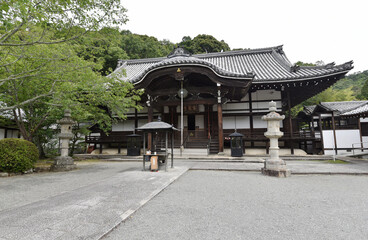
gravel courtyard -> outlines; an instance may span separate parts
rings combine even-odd
[[[260,173],[219,171],[189,171],[139,210],[104,238],[107,239],[271,239],[368,239],[368,176],[295,175],[289,178],[283,179],[262,176]]]

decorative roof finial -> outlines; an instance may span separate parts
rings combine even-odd
[[[174,49],[168,56],[168,58],[170,58],[180,56],[188,57],[191,56],[190,52],[189,52],[183,48],[182,47],[178,47]]]

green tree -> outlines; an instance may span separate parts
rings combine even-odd
[[[78,55],[79,56],[86,60],[101,64],[102,68],[99,70],[102,75],[106,75],[112,72],[116,67],[119,59],[125,59],[129,58],[127,54],[120,46],[122,40],[122,36],[118,29],[105,27],[98,31],[90,31],[74,41],[73,40],[73,45],[75,48]]]
[[[116,31],[109,28],[98,30],[102,27],[124,24],[126,20],[125,9],[121,5],[119,0],[48,0],[41,1],[25,0],[8,0],[0,3],[0,110],[5,111],[13,116],[24,138],[35,142],[40,146],[44,140],[40,137],[44,135],[42,131],[49,128],[58,119],[62,116],[62,110],[69,107],[72,111],[74,119],[78,117],[93,124],[97,123],[102,128],[107,130],[117,117],[124,119],[128,108],[133,107],[140,108],[135,104],[139,99],[140,91],[134,90],[132,84],[125,82],[121,82],[113,75],[104,78],[100,73],[112,68],[109,64],[117,58],[124,56],[124,52],[113,44],[105,44],[109,40],[96,41],[97,38],[108,33],[116,37]],[[112,55],[111,59],[100,57],[105,53]],[[80,42],[73,41],[85,36]],[[93,51],[91,55],[87,54],[88,50]]]
[[[183,37],[182,41],[177,45],[184,47],[187,50],[193,54],[208,53],[225,51],[229,51],[231,50],[228,44],[223,41],[223,40],[219,41],[214,37],[212,35],[200,34],[198,35],[192,39],[188,36]]]
[[[33,58],[23,58],[14,65],[7,67],[13,74],[17,75],[17,71],[24,72],[31,68],[38,68],[42,74],[30,74],[27,78],[14,79],[4,82],[0,88],[1,93],[0,100],[5,105],[3,109],[10,110],[19,127],[23,137],[31,141],[39,130],[53,123],[63,115],[61,109],[66,108],[71,108],[73,113],[77,116],[94,123],[98,123],[103,128],[108,130],[115,116],[124,118],[128,108],[135,107],[135,102],[139,100],[139,91],[133,89],[132,83],[116,81],[115,76],[107,77],[103,77],[91,69],[98,69],[99,65],[88,62],[78,57],[68,44],[64,43],[56,45],[36,45],[29,47],[17,54],[25,54]],[[7,77],[7,72],[3,70],[0,75]]]
[[[174,48],[174,44],[166,40],[161,41],[157,40],[157,38],[145,35],[133,34],[128,31],[123,31],[122,33],[121,48],[126,52],[130,59],[152,58],[159,57],[167,56]]]
[[[24,0],[20,1],[16,0],[7,0],[0,3],[0,70],[2,74],[0,80],[0,84],[15,80],[22,80],[26,81],[30,77],[46,75],[51,71],[41,65],[40,62],[47,62],[49,58],[55,64],[63,63],[64,59],[70,57],[64,54],[63,58],[56,58],[51,55],[39,56],[35,51],[44,51],[41,46],[45,46],[45,53],[49,50],[46,46],[55,45],[59,45],[78,38],[90,31],[98,30],[101,26],[118,25],[126,22],[126,9],[122,7],[119,0],[46,0],[42,1]],[[23,105],[38,99],[38,95],[31,98],[26,99]],[[72,68],[74,72],[78,72],[77,68]],[[81,69],[78,71],[85,71]]]

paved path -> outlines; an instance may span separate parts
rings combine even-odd
[[[104,239],[154,240],[159,239],[209,239],[287,239],[291,240],[328,239],[348,239],[363,240],[368,239],[368,176],[299,175],[284,179],[266,177],[257,173],[220,171],[190,171],[171,185],[139,210],[130,218],[105,237]]]
[[[280,192],[286,191],[290,186],[289,195],[299,193],[298,187],[302,188],[306,185],[310,184],[308,192],[325,184],[325,179],[315,181],[316,177],[327,177],[329,185],[323,190],[340,200],[347,196],[354,198],[353,203],[360,208],[358,201],[367,199],[365,189],[358,191],[363,186],[367,186],[366,182],[356,179],[367,179],[367,176],[333,176],[337,178],[329,176],[294,176],[285,180],[260,175],[259,171],[263,164],[251,158],[249,161],[235,162],[215,161],[176,161],[174,170],[169,168],[169,172],[141,172],[141,162],[90,162],[83,164],[79,163],[78,170],[69,172],[32,174],[5,178],[0,178],[0,240],[6,239],[99,239],[104,236],[130,216],[135,217],[134,212],[186,172],[190,168],[194,169],[227,170],[223,172],[217,171],[190,171],[183,179],[189,182],[194,191],[184,190],[183,203],[181,207],[181,198],[176,200],[165,199],[160,203],[164,206],[173,204],[180,210],[184,209],[189,212],[198,211],[186,204],[192,196],[195,200],[198,196],[204,205],[209,198],[218,198],[215,192],[207,197],[199,197],[203,187],[214,192],[219,185],[219,191],[229,196],[225,198],[213,199],[212,207],[214,212],[222,211],[213,207],[217,204],[223,208],[233,204],[238,205],[246,200],[258,203],[268,189],[262,189],[263,185],[278,183],[288,183],[287,187],[282,187]],[[358,160],[356,164],[328,164],[319,162],[299,161],[287,161],[288,166],[296,173],[327,173],[364,174],[368,173],[368,162]],[[254,199],[245,199],[239,198],[231,192],[232,188],[236,189],[241,186],[248,190],[249,185],[253,186],[248,194],[255,194]],[[339,189],[340,183],[343,185],[351,183],[353,187],[343,195],[334,195],[335,189]],[[198,216],[197,222],[197,228],[203,227],[201,221],[207,221],[207,216]],[[278,203],[283,204],[284,199],[272,199],[268,197],[272,206]],[[313,195],[315,201],[320,202],[319,197],[323,196],[320,191],[319,195]],[[176,215],[173,207],[168,215]],[[205,182],[196,181],[204,175]],[[240,218],[232,223],[236,225],[241,222]],[[172,239],[182,239],[177,235],[173,235]],[[159,215],[153,221],[161,221]],[[253,171],[255,172],[239,172],[239,170]],[[345,207],[336,203],[337,208]],[[364,210],[368,207],[364,206],[363,213],[368,216]],[[343,204],[349,201],[343,199]],[[268,207],[265,202],[262,206]],[[331,211],[335,211],[331,205]],[[276,190],[271,190],[276,194]]]
[[[290,160],[286,161],[287,167],[291,170],[292,174],[344,174],[348,175],[350,174],[357,175],[364,174],[368,175],[368,162],[364,161],[358,160],[353,163],[347,164],[334,164],[318,161],[295,161]],[[190,168],[193,170],[216,170],[239,171],[260,171],[264,164],[265,163],[249,162],[209,162],[202,161],[198,162],[194,162],[194,165]]]
[[[0,184],[0,196],[13,192],[10,188],[13,186],[12,179],[18,184],[25,185],[29,184],[31,191],[26,190],[22,198],[27,199],[29,194],[32,200],[19,200],[18,203],[5,205],[0,213],[0,239],[98,239],[120,223],[185,172],[189,168],[179,167],[167,172],[141,172],[140,165],[133,169],[129,168],[131,164],[127,166],[123,163],[102,163],[78,171],[63,173],[47,173],[38,178],[36,174],[26,176],[10,178]],[[90,179],[90,184],[86,184],[86,175],[101,168],[107,168],[102,175],[113,174],[105,178],[96,175],[96,179]],[[41,192],[44,196],[37,199],[38,192],[32,191],[36,189],[42,189],[42,185],[50,189],[54,186],[53,192],[46,198],[47,193]],[[87,174],[81,177],[82,184],[78,182],[78,174],[82,175]],[[63,182],[61,186],[59,181],[61,178]],[[14,193],[15,196],[23,193]],[[36,187],[30,186],[34,183]]]

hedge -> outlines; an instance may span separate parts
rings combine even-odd
[[[0,172],[18,173],[26,171],[34,167],[34,165],[39,158],[39,153],[36,145],[31,142],[22,139],[14,138],[8,138],[0,140]]]

